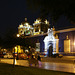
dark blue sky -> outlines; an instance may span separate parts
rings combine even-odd
[[[26,16],[28,19],[28,21],[31,25],[33,23],[35,19],[39,17],[39,12],[36,12],[34,13],[28,10],[27,7],[26,0],[0,0],[0,27],[1,25],[0,30],[0,36],[4,36],[7,30],[10,30],[8,29],[13,28],[15,32],[16,31],[17,31],[19,24],[22,24],[20,23],[25,20],[24,19]],[[63,16],[61,17],[60,18],[56,25],[58,25],[55,27],[59,26],[57,27],[66,26],[64,25],[68,26],[69,25],[70,26],[71,25],[68,21],[66,17]]]

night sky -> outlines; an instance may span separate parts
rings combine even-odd
[[[27,7],[26,0],[0,0],[0,27],[1,25],[0,30],[0,36],[4,36],[6,32],[7,31],[12,28],[13,28],[15,32],[18,30],[19,23],[20,25],[22,21],[23,22],[26,16],[27,18],[29,23],[31,24],[35,21],[33,20],[37,20],[35,19],[39,17],[39,11],[34,13],[27,9]],[[58,19],[57,23],[55,27],[59,27],[59,28],[66,25],[67,26],[72,26],[72,24],[70,24],[66,17],[62,16],[61,16],[59,20]]]

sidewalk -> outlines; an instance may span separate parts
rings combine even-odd
[[[57,58],[45,57],[42,58],[42,62],[52,62],[65,63],[75,63],[75,56],[64,56],[61,58]]]

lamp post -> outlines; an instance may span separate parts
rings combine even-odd
[[[18,45],[17,48],[17,58],[16,58],[18,61]],[[18,33],[17,35],[18,39],[20,36]]]
[[[14,49],[14,53],[13,58],[14,56],[13,63],[13,67],[15,67],[16,61],[15,52],[16,46]],[[17,48],[17,58],[18,56],[18,46]],[[20,37],[19,33],[18,35],[17,33],[17,37]]]

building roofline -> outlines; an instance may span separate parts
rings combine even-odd
[[[65,29],[56,31],[56,33],[68,32],[73,31],[75,30],[75,28],[68,28],[70,29]]]
[[[26,36],[25,38],[35,37],[40,36],[47,35],[47,33],[43,33],[43,34],[34,35]]]
[[[70,29],[66,29],[55,31],[55,33],[61,33],[66,32],[75,31],[75,28],[68,28]],[[43,33],[43,34],[34,35],[26,36],[25,38],[35,37],[40,36],[47,35],[47,33]]]

